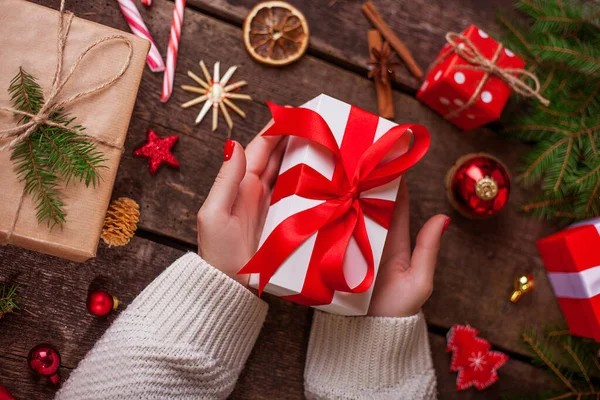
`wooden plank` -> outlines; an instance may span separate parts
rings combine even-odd
[[[420,67],[425,71],[439,52],[445,41],[445,34],[450,31],[460,32],[470,25],[475,24],[496,38],[500,38],[502,31],[495,18],[497,11],[510,12],[514,4],[514,0],[497,0],[487,1],[469,0],[457,2],[450,2],[443,0],[423,0],[398,2],[394,0],[374,0],[376,7],[395,33],[409,48]],[[369,56],[367,49],[366,32],[371,26],[359,8],[364,1],[334,0],[287,0],[305,14],[311,33],[309,49],[314,53],[365,74]],[[189,5],[226,19],[240,26],[250,10],[258,2],[255,0],[238,0],[234,2],[227,0],[188,0]],[[397,82],[411,92],[415,92],[420,83],[403,67],[398,69]]]
[[[26,362],[28,351],[39,342],[51,342],[60,350],[65,378],[69,370],[75,367],[124,308],[159,274],[184,252],[140,238],[134,238],[128,246],[110,249],[101,245],[98,257],[83,264],[74,263],[8,246],[0,248],[0,282],[11,282],[19,285],[19,295],[23,300],[23,305],[30,313],[23,311],[7,315],[0,323],[0,383],[6,386],[18,398],[52,398],[53,389],[28,372]],[[302,374],[312,312],[308,309],[272,296],[263,296],[270,305],[269,313],[256,347],[241,378],[238,393],[260,393],[259,389],[268,393],[290,394],[302,392]],[[103,319],[94,317],[87,313],[85,304],[89,285],[93,282],[100,283],[110,293],[117,296],[122,304],[118,311]],[[285,386],[279,385],[283,378],[286,382]]]
[[[86,304],[88,289],[91,283],[100,283],[110,293],[118,297],[122,305],[121,310],[134,299],[136,295],[183,252],[139,238],[134,238],[130,245],[115,250],[101,245],[98,257],[83,264],[74,263],[8,246],[0,248],[0,282],[11,282],[19,285],[19,295],[23,300],[23,306],[32,314],[23,311],[9,315],[0,321],[0,354],[16,357],[25,357],[33,346],[41,342],[52,342],[60,350],[63,366],[74,368],[118,314],[114,313],[102,320],[87,313]]]
[[[297,313],[288,307],[278,308],[275,314],[272,307],[265,326],[231,397],[233,399],[264,399],[283,398],[292,400],[303,398],[303,373],[308,333],[307,329],[298,335],[293,332],[280,330],[274,335],[270,333],[276,330],[273,322],[278,324],[287,322],[297,326],[309,326],[310,320],[309,316],[301,322],[294,320]],[[500,369],[498,382],[484,391],[468,390],[464,392],[457,392],[455,386],[456,374],[449,372],[450,354],[445,352],[445,337],[433,334],[429,335],[439,392],[442,399],[479,399],[500,398],[501,394],[527,393],[532,394],[558,387],[556,380],[544,371],[520,361],[510,360]],[[5,355],[0,355],[0,383],[8,389],[18,399],[52,399],[56,388],[45,379],[34,376],[27,367],[25,356]],[[71,368],[61,368],[60,373],[62,380],[66,380],[71,372]],[[274,321],[273,315],[285,315],[287,311],[287,321],[283,320]],[[49,316],[41,318],[43,323],[55,323]],[[99,337],[106,325],[95,332]],[[57,309],[56,312],[69,311],[66,309]],[[286,357],[290,352],[294,353],[294,357]],[[277,304],[291,304],[281,302]]]
[[[499,371],[499,381],[483,391],[478,391],[473,388],[460,392],[455,388],[456,373],[449,372],[450,354],[445,352],[445,339],[441,336],[429,334],[440,399],[452,399],[471,400],[497,398],[510,394],[534,394],[559,387],[555,379],[542,370],[520,361],[510,360]],[[249,400],[284,398],[288,400],[303,399],[303,390],[302,373],[304,365],[303,359],[281,368],[275,369],[271,362],[276,361],[274,349],[261,349],[261,338],[257,345],[230,398],[234,400],[240,399]],[[27,367],[25,358],[16,357],[0,357],[0,383],[8,389],[16,399],[36,399],[41,400],[53,398],[56,388],[44,379],[40,379],[32,375]],[[61,367],[60,374],[63,381],[67,380],[71,370]],[[261,357],[263,364],[256,363],[257,357]],[[293,374],[288,372],[294,370]]]
[[[468,322],[480,329],[488,339],[502,347],[521,352],[519,333],[524,328],[563,321],[535,248],[535,240],[551,232],[553,226],[520,215],[516,209],[527,194],[515,185],[508,209],[498,217],[487,221],[468,221],[452,210],[445,198],[444,179],[447,170],[459,156],[473,152],[486,151],[501,158],[512,171],[516,170],[519,158],[527,148],[499,137],[488,129],[479,129],[464,134],[412,97],[394,92],[398,123],[421,123],[432,131],[432,147],[421,163],[407,174],[411,196],[411,218],[412,238],[429,217],[440,212],[449,214],[454,220],[445,236],[435,281],[436,291],[425,308],[430,323],[447,328],[456,323]],[[224,123],[215,134],[211,132],[209,123],[191,127],[198,109],[182,110],[177,105],[189,99],[190,95],[177,88],[171,100],[164,106],[158,101],[163,76],[146,70],[113,196],[129,196],[140,202],[142,208],[141,227],[194,245],[196,241],[196,214],[210,188],[222,161],[222,147],[226,134]],[[245,122],[236,117],[233,136],[245,145],[270,118],[263,101],[268,99],[281,104],[298,105],[323,92],[370,111],[376,112],[376,97],[372,82],[355,74],[330,65],[310,56],[287,68],[281,69],[266,68],[251,61],[240,42],[240,29],[186,8],[176,81],[176,86],[189,82],[184,75],[187,69],[199,71],[198,62],[201,57],[210,65],[217,60],[222,61],[222,69],[235,63],[241,67],[233,79],[247,79],[250,84],[247,90],[256,100],[242,105],[249,115]],[[149,176],[144,160],[132,157],[132,151],[144,142],[147,128],[153,128],[162,135],[181,134],[174,153],[182,163],[180,170],[163,169],[155,176]],[[115,3],[100,4],[77,1],[71,7],[74,12],[96,21],[122,29],[128,29]],[[169,33],[165,26],[171,15],[173,3],[157,0],[150,9],[142,8],[142,12],[161,49],[166,48]],[[507,302],[514,276],[527,272],[533,273],[538,281],[536,292],[514,307]]]
[[[269,313],[257,342],[239,379],[235,389],[230,398],[243,400],[264,399],[284,399],[288,400],[303,399],[304,386],[303,377],[305,361],[313,313],[302,306],[275,298],[274,296],[265,295],[270,304]]]

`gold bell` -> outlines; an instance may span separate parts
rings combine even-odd
[[[516,303],[519,301],[522,295],[533,291],[535,284],[534,279],[532,275],[524,275],[515,279],[514,284],[514,289],[510,298],[510,302]]]

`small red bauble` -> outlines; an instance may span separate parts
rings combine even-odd
[[[31,349],[28,358],[29,367],[36,373],[43,376],[48,376],[53,384],[57,384],[60,380],[60,376],[57,374],[61,363],[60,355],[54,346],[46,343],[42,343],[37,345]]]
[[[0,400],[15,400],[14,398],[8,390],[1,385],[0,386]]]
[[[449,199],[452,205],[463,215],[472,218],[483,218],[492,216],[501,210],[507,203],[510,191],[510,178],[506,168],[497,158],[485,153],[477,153],[461,157],[449,171],[446,178],[446,186]]]
[[[102,317],[107,315],[118,307],[118,299],[115,297],[102,290],[97,290],[92,292],[88,295],[87,302],[87,308],[90,313],[95,316]]]

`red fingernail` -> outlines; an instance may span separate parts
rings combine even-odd
[[[227,161],[231,159],[235,146],[235,141],[228,139],[225,144],[224,149],[224,161]]]
[[[451,220],[451,218],[449,217],[445,220],[442,232],[442,234],[444,234],[448,228],[450,224]]]

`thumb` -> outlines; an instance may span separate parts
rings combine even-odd
[[[414,251],[411,260],[411,269],[416,276],[418,282],[421,287],[432,288],[435,269],[437,261],[441,238],[450,223],[450,218],[442,214],[438,214],[427,221],[418,234]]]
[[[224,161],[221,168],[209,193],[203,207],[214,212],[225,212],[229,214],[237,196],[240,184],[245,175],[246,169],[246,159],[243,147],[237,142],[229,139],[226,143],[224,149]]]

